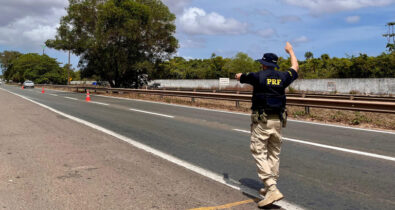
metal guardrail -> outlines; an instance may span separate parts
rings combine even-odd
[[[331,99],[325,98],[311,98],[301,97],[287,96],[287,105],[306,107],[306,112],[309,112],[309,107],[333,109],[360,111],[387,113],[395,114],[395,102],[381,101],[366,101],[353,99],[353,100],[338,99],[332,98]],[[239,102],[250,102],[252,96],[247,94],[212,93],[212,92],[183,91],[167,90],[148,90],[136,89],[114,88],[93,87],[87,86],[73,86],[51,85],[41,85],[41,86],[65,88],[72,90],[75,89],[78,93],[81,89],[86,92],[88,90],[96,92],[97,91],[101,91],[109,93],[131,93],[166,96],[187,97],[191,98],[193,102],[196,98],[209,99],[235,101],[237,106],[239,106]]]
[[[304,93],[288,93],[287,96],[295,97],[314,98],[338,99],[351,100],[377,101],[390,102],[395,102],[395,97],[385,96],[374,96],[364,95],[342,94],[326,94]],[[204,89],[182,88],[161,88],[157,90],[170,90],[187,91],[206,92],[221,93],[240,94],[244,94],[251,95],[253,91],[246,91],[226,90]]]

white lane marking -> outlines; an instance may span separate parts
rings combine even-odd
[[[78,99],[70,97],[65,97],[63,98],[74,100],[78,100]]]
[[[59,96],[55,94],[50,94],[48,95],[55,96]]]
[[[90,102],[90,103],[99,104],[100,105],[109,106],[109,104],[99,102],[91,101]]]
[[[174,118],[174,116],[166,115],[158,113],[150,112],[142,110],[134,109],[128,109],[132,111],[144,113],[154,115],[165,117],[170,118]]]
[[[300,140],[289,138],[283,137],[283,140],[285,140],[298,143],[314,146],[328,149],[345,152],[359,155],[377,158],[380,159],[392,161],[395,161],[395,157],[381,155],[372,153],[364,152],[356,150],[348,149],[322,144],[316,143]],[[232,129],[235,131],[246,133],[250,134],[250,131],[238,129]]]
[[[219,110],[203,108],[199,107],[188,106],[184,105],[172,104],[161,102],[155,102],[146,100],[134,99],[118,97],[110,96],[96,95],[99,97],[103,97],[119,99],[124,100],[137,101],[149,103],[166,105],[171,106],[181,107],[185,108],[194,109],[223,113],[233,114],[246,116],[250,116],[250,114],[246,113],[235,112]],[[302,121],[298,120],[288,119],[288,121],[301,123],[312,124],[316,125],[333,127],[340,128],[348,129],[365,131],[370,132],[382,133],[395,135],[395,132],[369,129],[351,127],[338,125],[330,124],[319,123],[306,121]]]
[[[180,107],[192,109],[196,109],[200,110],[216,112],[223,113],[233,114],[246,116],[250,116],[250,114],[246,113],[235,112],[220,110],[210,109],[198,107],[189,106],[185,105],[172,104],[161,102],[157,102],[145,100],[127,98],[110,96],[97,95],[95,96],[102,97],[112,98],[124,100],[137,101],[156,104],[160,104],[164,105]],[[315,122],[304,121],[298,120],[288,119],[288,121],[301,123],[317,125],[324,126],[340,128],[348,129],[365,131],[370,132],[382,133],[395,135],[395,132],[387,131],[376,130],[370,129],[358,128],[346,126],[330,124],[319,123]],[[63,91],[57,90],[55,91],[64,92],[69,92],[67,91]]]
[[[213,172],[192,164],[171,155],[165,153],[153,148],[134,140],[124,136],[102,127],[97,125],[73,116],[64,113],[45,105],[20,95],[7,90],[6,91],[38,105],[60,115],[61,115],[77,122],[107,134],[115,137],[130,144],[135,147],[143,150],[168,161],[192,171],[215,181],[223,184],[232,188],[243,192],[250,195],[258,198],[260,197],[259,193],[255,190],[242,185],[239,182],[231,180],[231,183],[221,175],[217,174]],[[295,204],[290,203],[284,200],[282,200],[275,203],[286,209],[293,210],[303,210],[303,208]]]
[[[64,91],[60,90],[52,89],[47,88],[46,90],[50,90],[56,92],[61,92],[70,93],[70,91]]]
[[[95,96],[101,97],[112,98],[124,100],[136,101],[149,103],[165,105],[179,107],[185,108],[196,109],[200,110],[216,112],[233,114],[249,116],[250,114],[235,112],[234,112],[219,110],[205,108],[188,106],[186,105],[172,104],[161,102],[157,102],[145,100],[136,99],[117,97],[111,96],[97,95]]]
[[[340,128],[343,128],[357,130],[373,132],[380,133],[390,134],[395,135],[395,132],[387,131],[378,130],[368,129],[352,127],[349,127],[340,125],[328,124],[313,122],[308,121],[294,120],[287,120],[290,121],[301,123],[310,124],[325,126]]]

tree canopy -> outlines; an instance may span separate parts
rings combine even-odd
[[[0,52],[0,66],[2,70],[2,74],[4,78],[7,78],[9,73],[9,71],[6,71],[12,67],[12,61],[16,59],[20,56],[22,55],[22,53],[15,51],[3,51],[5,52]]]
[[[15,82],[22,82],[26,80],[31,80],[39,84],[48,83],[57,84],[65,84],[67,80],[66,72],[65,68],[61,68],[56,60],[56,59],[48,57],[47,55],[41,55],[34,53],[23,54],[17,53],[13,53],[13,55],[19,55],[14,57],[10,60],[8,64],[4,63],[2,58],[2,66],[8,66],[3,68],[4,72],[3,72],[5,80],[11,80]]]
[[[159,0],[69,0],[69,5],[66,16],[62,17],[57,35],[54,40],[48,40],[46,45],[57,49],[70,50],[75,54],[80,56],[79,66],[83,77],[99,76],[101,79],[106,80],[110,83],[112,87],[125,87],[138,86],[138,79],[141,74],[145,74],[156,65],[162,61],[169,58],[176,50],[178,46],[178,40],[174,37],[175,31],[175,15],[171,13],[167,7]]]
[[[319,58],[314,58],[313,52],[306,52],[305,55],[306,60],[299,61],[300,65],[299,77],[306,79],[331,78],[381,78],[386,77],[395,78],[395,52],[387,54],[383,53],[378,56],[369,56],[365,54],[343,58],[332,57],[328,54],[322,54]],[[252,59],[247,54],[239,52],[232,58],[224,58],[213,54],[211,58],[207,59],[193,59],[187,60],[181,57],[175,57],[155,67],[156,71],[149,75],[152,79],[217,79],[220,77],[226,77],[233,78],[235,73],[242,72],[242,73],[251,72],[255,72],[260,70],[260,64]],[[278,63],[281,70],[285,71],[291,66],[290,59],[280,57]]]

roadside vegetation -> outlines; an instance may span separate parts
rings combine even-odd
[[[70,71],[71,75],[75,76],[77,74],[66,67],[68,66],[60,67],[60,63],[57,62],[56,59],[50,57],[46,55],[41,55],[34,53],[23,54],[15,51],[5,51],[0,54],[0,61],[3,75],[4,79],[8,81],[12,81],[18,83],[23,82],[26,80],[30,80],[38,84],[66,84],[67,80],[67,71]]]
[[[389,53],[383,53],[378,56],[369,56],[365,54],[361,54],[358,56],[349,56],[345,58],[330,57],[328,54],[324,54],[319,57],[315,58],[312,52],[305,52],[305,61],[300,61],[300,65],[299,78],[304,79],[339,78],[395,78],[395,52]],[[181,57],[176,57],[159,65],[157,69],[150,77],[154,79],[217,79],[221,77],[233,78],[236,73],[241,72],[243,73],[259,71],[260,65],[246,54],[241,52],[231,58],[224,58],[214,54],[208,59],[193,59],[187,60]],[[291,65],[289,59],[279,58],[279,65],[281,70],[287,70]]]

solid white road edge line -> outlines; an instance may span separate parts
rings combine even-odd
[[[109,106],[109,104],[98,102],[94,101],[90,101],[90,103],[99,104],[100,105]]]
[[[67,114],[35,101],[18,94],[12,92],[4,89],[2,89],[8,92],[36,104],[53,112],[68,118],[72,120],[102,132],[117,138],[130,144],[135,147],[143,150],[161,158],[180,166],[213,180],[228,186],[234,189],[239,190],[245,193],[258,198],[260,197],[258,192],[255,190],[242,185],[239,182],[231,184],[220,175],[210,171],[194,165],[175,157],[155,149],[141,143],[102,127],[89,122]],[[293,210],[301,210],[305,208],[295,205],[284,200],[282,200],[275,203],[286,209]]]
[[[233,114],[246,116],[250,116],[250,114],[246,113],[235,112],[219,110],[203,108],[199,107],[188,106],[184,105],[172,104],[161,102],[157,102],[145,100],[135,99],[126,98],[110,96],[96,95],[99,97],[113,98],[117,99],[135,101],[145,102],[149,103],[166,105],[180,107],[194,109],[209,111],[223,113]],[[304,121],[298,120],[288,119],[288,121],[301,123],[317,125],[324,126],[340,128],[348,129],[365,131],[370,132],[382,133],[395,135],[395,132],[378,130],[359,128],[351,127],[339,125],[329,124],[320,123],[316,122]]]
[[[74,100],[78,100],[78,99],[70,97],[65,97],[63,98]]]
[[[328,149],[345,152],[359,155],[377,158],[380,159],[392,161],[395,161],[395,157],[386,156],[377,154],[359,151],[358,150],[346,149],[344,148],[327,145],[316,143],[305,141],[289,138],[283,137],[283,140],[285,140],[298,143],[314,146]],[[232,129],[235,131],[246,133],[250,134],[250,131],[238,129]]]
[[[134,109],[128,109],[132,111],[144,113],[154,115],[165,117],[170,118],[174,118],[174,116],[166,115],[158,113],[150,112],[142,110]]]
[[[340,125],[328,124],[321,123],[315,122],[306,121],[296,120],[289,120],[288,118],[288,121],[291,121],[301,123],[317,125],[332,127],[340,128],[344,128],[348,129],[364,131],[380,133],[389,134],[395,135],[395,132],[380,130],[366,129],[362,128],[350,127]]]

